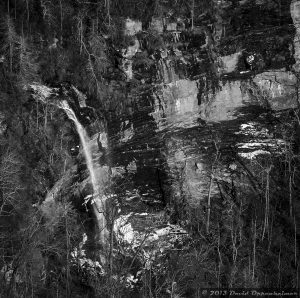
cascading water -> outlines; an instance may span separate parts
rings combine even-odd
[[[84,128],[78,120],[74,112],[71,108],[66,100],[61,101],[58,106],[63,109],[67,115],[69,119],[73,121],[76,127],[77,132],[78,132],[83,149],[83,151],[89,173],[93,190],[93,198],[92,203],[93,211],[97,221],[97,225],[99,230],[99,236],[100,244],[104,247],[106,246],[108,237],[108,232],[106,223],[105,212],[105,197],[103,194],[103,189],[102,185],[98,181],[96,173],[94,166],[92,155],[89,144],[90,140]]]

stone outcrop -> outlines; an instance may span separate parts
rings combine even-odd
[[[197,97],[198,91],[197,85],[195,81],[185,80],[178,80],[168,84],[162,86],[160,92],[155,98],[154,111],[152,114],[158,125],[158,129],[163,129],[167,127],[183,127],[192,124],[195,119],[197,118],[199,106]]]
[[[164,22],[163,18],[153,18],[150,25],[150,29],[160,34],[163,33],[164,29]]]
[[[232,55],[224,56],[220,57],[220,73],[223,74],[231,73],[237,70],[237,66],[240,58],[241,58],[242,54],[242,51],[239,51],[239,52],[231,54]]]
[[[135,38],[134,41],[133,45],[128,46],[127,49],[123,49],[122,52],[124,58],[122,62],[122,67],[126,75],[127,75],[127,79],[129,80],[133,79],[133,75],[132,64],[133,64],[132,60],[133,58],[139,50],[140,48],[140,44],[137,38]]]
[[[204,103],[200,106],[201,113],[201,117],[203,120],[216,122],[217,121],[222,121],[231,120],[236,118],[237,109],[245,106],[250,103],[250,98],[247,93],[242,91],[242,87],[243,83],[239,81],[233,81],[231,82],[226,82],[226,84],[220,87],[220,89],[214,92],[212,91],[208,93]]]
[[[294,108],[298,108],[298,81],[296,76],[292,72],[280,71],[270,71],[259,74],[254,77],[253,81],[256,86],[258,90],[257,97],[267,102],[269,106],[272,110],[281,110]]]
[[[290,10],[291,8],[291,16],[293,20],[294,26],[296,30],[296,31],[294,39],[294,57],[296,62],[294,66],[294,70],[298,72],[300,71],[300,1],[296,0],[293,0],[291,3]]]
[[[140,21],[133,20],[129,18],[128,17],[125,21],[125,25],[124,34],[128,36],[133,36],[137,34],[138,32],[142,31],[142,22]]]

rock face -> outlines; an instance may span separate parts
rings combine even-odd
[[[61,203],[57,202],[57,198],[66,195],[65,192],[66,189],[69,189],[74,181],[74,176],[77,170],[76,166],[67,171],[63,177],[57,181],[53,187],[48,193],[45,199],[39,208],[40,208],[43,214],[47,220],[48,221],[48,225],[51,226],[51,224],[56,222],[60,215],[61,214],[57,214],[59,209],[58,207]],[[63,212],[63,208],[62,207],[61,212]]]
[[[196,82],[188,80],[178,80],[162,86],[159,93],[155,98],[155,103],[154,105],[155,109],[152,115],[156,121],[159,129],[164,129],[167,127],[185,126],[190,125],[195,121],[195,117],[197,117],[198,108],[198,100],[197,98],[198,90]]]
[[[294,74],[290,72],[278,71],[270,71],[259,74],[254,77],[253,81],[257,86],[261,97],[265,99],[268,103],[272,110],[281,110],[293,108],[297,108],[299,106],[298,99],[298,82],[297,78]]]
[[[288,144],[267,125],[265,111],[279,111],[298,108],[298,82],[295,74],[282,68],[282,53],[274,58],[280,61],[278,68],[271,68],[267,62],[269,54],[257,48],[251,41],[251,36],[247,35],[248,40],[226,40],[227,31],[232,24],[226,15],[232,7],[232,1],[215,1],[217,12],[212,31],[208,26],[196,27],[190,31],[178,22],[167,22],[162,18],[153,18],[149,26],[149,34],[142,31],[141,21],[126,20],[124,34],[133,41],[123,52],[122,68],[127,76],[125,106],[130,106],[119,118],[108,121],[108,135],[92,135],[88,144],[95,167],[95,180],[104,185],[115,185],[110,189],[113,194],[93,197],[91,193],[91,182],[86,172],[78,187],[85,198],[85,203],[92,203],[96,220],[101,221],[103,217],[96,210],[102,199],[116,205],[115,220],[112,229],[117,240],[128,254],[134,252],[139,260],[145,263],[145,268],[150,268],[156,259],[163,258],[178,247],[182,248],[190,240],[180,216],[187,210],[198,210],[197,221],[206,219],[209,201],[222,209],[220,201],[232,199],[226,192],[236,182],[236,189],[249,187],[247,168],[265,156],[283,155]],[[53,216],[53,200],[69,182],[64,179],[58,181],[45,200],[43,207],[48,219]],[[299,35],[300,9],[297,2],[293,2],[290,7],[296,30],[295,44]],[[300,56],[296,43],[294,71],[299,67]],[[147,44],[150,35],[160,40],[156,46]],[[80,107],[86,107],[85,97],[78,92]],[[241,10],[251,6],[249,1],[239,1]],[[102,160],[105,156],[113,165],[112,171]],[[266,5],[266,1],[255,1],[256,5]],[[47,88],[38,93],[51,93]],[[103,145],[101,153],[98,141]],[[138,280],[136,275],[132,281]]]
[[[123,113],[116,130],[116,118],[107,125],[112,129],[107,141],[117,144],[112,150],[110,157],[115,166],[112,171],[117,181],[118,197],[118,210],[114,227],[114,233],[118,241],[127,248],[135,251],[145,238],[143,253],[138,255],[140,259],[151,263],[155,257],[176,248],[173,229],[178,229],[183,235],[186,231],[178,225],[169,225],[168,221],[180,221],[180,213],[187,206],[193,209],[207,210],[208,199],[215,203],[223,192],[235,182],[246,188],[250,184],[244,176],[236,173],[248,167],[248,160],[255,161],[264,156],[284,154],[285,141],[274,135],[271,129],[256,119],[260,115],[264,120],[266,110],[280,111],[298,107],[297,78],[294,73],[283,69],[285,58],[289,53],[281,52],[275,57],[268,48],[260,49],[257,45],[257,39],[263,44],[261,32],[250,34],[247,26],[257,26],[242,20],[234,21],[239,10],[253,9],[251,1],[240,1],[232,18],[228,20],[228,13],[233,7],[233,1],[215,1],[217,8],[216,18],[211,27],[205,25],[189,30],[175,22],[167,22],[162,18],[152,18],[148,33],[142,32],[142,25],[140,21],[126,20],[125,35],[131,38],[133,42],[123,52],[123,60],[122,67],[127,76],[127,97],[124,105],[130,105],[130,109]],[[296,28],[298,25],[298,6],[292,3],[292,15]],[[166,206],[171,210],[172,216],[163,212],[159,220],[157,212]],[[272,6],[272,1],[255,1],[257,6]],[[226,39],[232,29],[236,30],[236,39]],[[92,141],[94,159],[98,158],[94,137]],[[272,42],[269,48],[274,48],[277,41],[273,36],[267,36]],[[160,40],[156,45],[148,43],[154,39]],[[143,75],[151,70],[150,80]],[[289,39],[282,33],[282,43]],[[109,177],[107,173],[100,172],[99,176]],[[295,47],[295,60],[300,59]],[[244,39],[238,34],[246,30]],[[155,224],[149,230],[151,219]],[[160,246],[160,252],[154,247]],[[286,62],[286,69],[291,66]],[[123,186],[127,191],[120,190]],[[109,178],[105,182],[110,183]],[[201,216],[207,216],[205,212]]]
[[[137,38],[134,39],[134,44],[130,46],[129,45],[127,49],[123,49],[123,56],[124,58],[122,62],[122,67],[124,71],[127,76],[128,81],[129,80],[133,79],[133,75],[132,66],[133,62],[132,60],[133,58],[139,50],[140,46],[139,42]]]
[[[299,72],[300,70],[300,2],[296,0],[292,0],[290,8],[291,12],[291,16],[293,20],[294,25],[296,30],[296,33],[294,39],[294,57],[296,62],[294,66],[295,71]]]
[[[55,267],[64,264],[58,271],[52,271],[52,263],[47,263],[46,275],[57,275],[43,283],[43,290],[50,282],[54,288],[61,282],[59,295],[74,296],[78,293],[65,291],[66,281],[71,286],[76,283],[93,289],[103,288],[100,293],[82,293],[87,296],[108,297],[121,295],[124,283],[137,290],[123,297],[198,297],[203,287],[222,286],[258,287],[268,284],[280,283],[294,286],[297,282],[297,236],[299,217],[298,160],[300,147],[298,73],[300,69],[300,6],[298,0],[291,3],[291,14],[296,30],[295,36],[291,19],[286,16],[291,1],[270,0],[146,1],[150,12],[133,11],[132,15],[147,15],[144,20],[126,19],[121,40],[114,30],[120,21],[115,18],[125,1],[109,6],[109,1],[105,1],[105,11],[89,19],[85,10],[71,29],[81,26],[81,51],[70,49],[71,54],[81,53],[78,68],[87,68],[85,72],[72,74],[67,66],[62,67],[72,82],[75,79],[83,92],[62,82],[57,89],[34,83],[30,86],[30,111],[26,107],[28,103],[21,101],[15,123],[26,114],[25,122],[19,121],[24,133],[18,146],[27,148],[26,140],[42,140],[44,148],[38,148],[34,162],[40,165],[32,176],[41,186],[28,194],[41,192],[38,198],[48,192],[39,208],[44,217],[48,231],[57,223],[59,246],[44,245],[37,241],[37,259],[59,255],[61,250],[72,248],[66,255],[67,263],[61,256],[55,257]],[[52,82],[59,76],[60,60],[67,60],[69,51],[64,51],[65,43],[55,42],[51,54]],[[0,276],[12,272],[15,264],[2,264],[4,260],[0,262]],[[58,118],[52,133],[44,136],[47,122]],[[111,32],[100,42],[94,43],[95,32]],[[42,177],[50,176],[44,188],[42,179],[35,179],[36,174]],[[108,26],[99,24],[100,14],[108,20]],[[107,252],[107,263],[100,257],[99,250]],[[70,228],[78,220],[79,231],[72,232]],[[70,209],[70,217],[66,212],[66,206],[75,205],[76,211]],[[51,147],[52,136],[55,132],[59,136]],[[290,50],[294,36],[294,59]],[[27,245],[19,235],[22,250]],[[75,275],[82,270],[81,281]],[[169,8],[158,12],[158,6]],[[33,229],[41,222],[33,221]],[[72,38],[72,43],[77,46],[78,40]],[[97,62],[105,57],[103,66]],[[175,294],[176,281],[180,290]],[[60,134],[66,125],[68,132]],[[56,179],[51,170],[61,176]],[[13,130],[13,124],[8,125],[8,130]],[[1,150],[5,150],[6,144],[1,144]],[[43,267],[34,270],[44,271]],[[96,3],[88,2],[93,7]]]
[[[125,21],[125,26],[124,34],[128,36],[133,36],[137,34],[138,32],[142,31],[142,22],[140,21],[133,20],[129,18],[128,17]]]
[[[242,91],[242,87],[243,83],[239,81],[235,81],[231,82],[228,82],[224,85],[220,87],[220,89],[213,92],[208,93],[206,101],[201,107],[201,118],[207,121],[222,121],[231,120],[236,118],[237,108],[244,107],[247,103],[250,104],[250,99],[247,93]]]
[[[290,29],[270,27],[270,33],[266,34],[262,28],[271,24],[273,20],[260,18],[267,11],[277,12],[278,7],[271,1],[213,1],[214,20],[210,25],[203,15],[203,24],[195,25],[192,30],[183,25],[179,27],[179,22],[161,17],[153,17],[149,25],[150,36],[160,40],[156,48],[145,46],[144,40],[139,40],[131,33],[125,33],[135,38],[135,43],[124,52],[128,82],[140,82],[146,92],[139,96],[131,94],[132,98],[136,97],[138,103],[132,114],[140,121],[138,125],[130,121],[132,115],[122,118],[120,141],[124,156],[119,155],[118,160],[126,160],[127,166],[134,161],[138,173],[150,163],[149,156],[155,151],[157,155],[152,160],[151,167],[155,164],[164,174],[164,183],[168,185],[167,189],[160,185],[158,197],[162,198],[166,193],[179,202],[184,197],[194,207],[200,202],[206,202],[208,195],[215,196],[219,193],[218,183],[229,183],[236,166],[232,166],[230,154],[224,153],[228,162],[219,162],[219,151],[233,148],[241,158],[253,158],[274,151],[283,152],[271,142],[271,132],[259,123],[254,125],[260,131],[268,131],[262,140],[257,138],[257,134],[247,134],[244,128],[250,125],[249,119],[265,109],[280,111],[298,107],[297,96],[297,79],[294,73],[287,70],[291,65],[289,45],[293,37]],[[144,79],[139,70],[134,68],[132,62],[138,60],[138,52],[143,53],[142,57],[155,69],[155,75],[149,80]],[[293,1],[291,5],[291,13],[296,29],[299,23],[298,2]],[[289,19],[289,3],[283,3],[281,19],[285,21]],[[146,98],[150,98],[151,106],[140,104]],[[136,162],[137,155],[132,155],[139,151],[140,162]],[[297,46],[295,45],[295,60],[298,60]],[[280,139],[277,144],[283,144]]]
[[[163,33],[164,29],[164,22],[162,18],[153,18],[150,25],[150,28],[158,33]]]
[[[238,63],[242,55],[242,51],[239,51],[239,52],[226,56],[220,57],[221,71],[220,69],[221,74],[225,74],[234,72],[235,71],[236,71]]]

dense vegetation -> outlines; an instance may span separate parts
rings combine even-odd
[[[289,145],[284,154],[264,157],[250,164],[246,164],[232,152],[232,172],[229,180],[223,181],[218,180],[217,167],[222,162],[222,146],[218,136],[212,136],[213,147],[210,176],[218,186],[219,192],[212,205],[208,219],[206,205],[192,206],[187,203],[189,194],[184,191],[185,168],[179,168],[172,183],[180,190],[180,198],[172,197],[170,189],[164,192],[164,204],[168,212],[168,220],[184,227],[190,236],[166,254],[158,256],[149,267],[144,264],[139,249],[115,245],[115,259],[107,267],[105,276],[95,269],[83,267],[74,261],[71,254],[81,241],[83,232],[92,233],[92,217],[82,206],[80,194],[76,198],[76,182],[80,173],[80,158],[69,150],[78,144],[78,137],[72,125],[62,111],[49,104],[36,101],[29,86],[35,82],[57,88],[63,97],[62,87],[74,85],[87,96],[88,104],[95,108],[95,117],[106,123],[124,112],[125,99],[128,93],[141,89],[137,81],[128,82],[121,66],[121,50],[132,43],[132,39],[123,35],[124,20],[128,17],[143,20],[143,27],[146,31],[153,16],[182,17],[188,26],[207,24],[216,18],[213,1],[105,0],[9,0],[0,2],[0,244],[0,297],[181,297],[198,297],[201,287],[299,287],[299,237],[297,228],[299,220],[299,109],[277,115],[266,109],[270,129],[284,139]],[[67,171],[75,172],[61,196],[54,213],[47,217],[37,208],[57,181],[66,176]],[[160,37],[148,35],[145,50],[135,62],[137,68],[146,65],[151,72],[154,62],[147,58],[165,43]],[[251,30],[260,24],[247,20],[231,22],[231,34],[238,34],[244,30]],[[278,12],[277,7],[285,11],[287,4],[281,5],[281,1],[267,1],[278,15],[276,27],[285,23],[287,16]],[[139,277],[134,288],[129,287],[124,277],[129,272]],[[219,51],[231,51],[232,44],[223,46]],[[270,25],[272,21],[265,20],[264,25]],[[239,1],[232,1],[237,7]],[[94,249],[92,242],[89,250]]]

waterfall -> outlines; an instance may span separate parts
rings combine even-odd
[[[90,177],[93,189],[93,196],[92,205],[93,211],[96,217],[98,229],[99,229],[99,234],[100,244],[104,247],[106,246],[106,242],[108,233],[105,216],[105,196],[103,195],[103,191],[102,187],[100,183],[98,183],[97,177],[93,162],[92,153],[89,144],[90,140],[84,128],[78,120],[74,112],[71,108],[66,100],[61,101],[58,106],[63,109],[67,115],[69,119],[73,121],[76,127],[77,132],[78,132],[83,150],[83,152]]]

